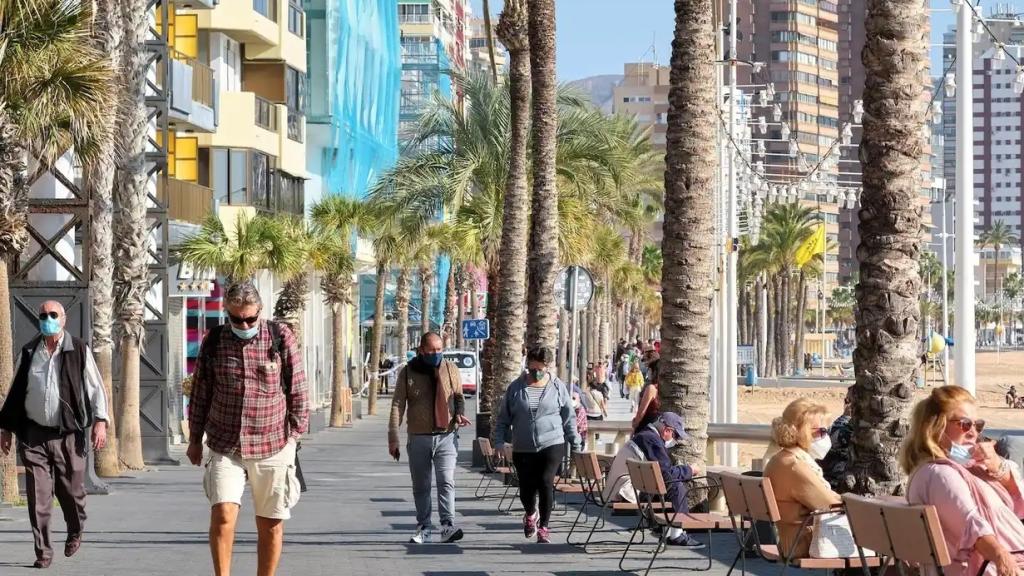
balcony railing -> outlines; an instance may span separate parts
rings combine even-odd
[[[269,131],[276,132],[278,128],[277,110],[275,104],[256,95],[255,100],[255,123],[259,126]]]
[[[300,143],[304,142],[303,125],[303,115],[299,112],[289,109],[287,113],[287,135],[289,139]]]
[[[424,24],[431,23],[433,17],[430,13],[425,14],[421,13],[399,13],[399,24]]]
[[[168,209],[168,218],[189,222],[197,224],[202,224],[212,210],[213,202],[213,191],[209,188],[194,183],[173,178],[167,178],[165,188],[162,179],[158,179],[158,198],[166,202]]]
[[[194,60],[189,60],[188,62],[192,69],[192,96],[194,101],[209,107],[213,108],[215,103],[214,84],[214,74],[212,69],[206,65]]]

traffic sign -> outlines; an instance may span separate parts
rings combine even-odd
[[[561,271],[558,282],[555,287],[555,294],[557,299],[561,300],[564,309],[570,311],[576,311],[584,309],[590,304],[594,294],[594,285],[592,276],[586,268],[579,266],[569,266]]]
[[[472,319],[462,321],[462,335],[465,340],[486,340],[490,337],[489,322],[487,319]]]

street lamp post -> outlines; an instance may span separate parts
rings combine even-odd
[[[955,168],[956,190],[955,219],[955,312],[957,319],[955,326],[955,383],[975,394],[975,291],[973,275],[974,237],[973,160],[973,40],[971,36],[972,10],[966,3],[971,0],[959,0],[956,36],[956,121]]]
[[[726,289],[724,294],[726,318],[726,328],[724,332],[724,373],[722,377],[724,404],[721,408],[724,422],[733,423],[737,421],[737,338],[738,334],[737,323],[738,302],[737,293],[738,239],[739,235],[737,210],[736,151],[731,144],[728,148],[728,181],[726,205],[726,230],[727,234],[725,246]],[[730,0],[729,16],[730,20],[729,57],[729,133],[731,142],[736,142],[737,44],[738,33],[737,26],[738,17],[737,8],[737,0]],[[721,463],[726,466],[737,466],[738,456],[736,444],[728,443],[722,448]]]

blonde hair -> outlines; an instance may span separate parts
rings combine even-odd
[[[910,428],[901,448],[899,458],[900,466],[907,475],[911,474],[921,465],[946,456],[946,451],[939,446],[950,416],[956,408],[965,403],[975,403],[975,398],[963,388],[956,386],[943,386],[934,389],[928,397],[917,404],[912,411]]]
[[[823,405],[803,397],[795,400],[788,405],[781,416],[774,419],[772,425],[772,436],[775,443],[781,448],[799,447],[805,449],[809,448],[812,440],[810,432],[806,428],[807,421],[813,416],[827,414],[827,408]]]

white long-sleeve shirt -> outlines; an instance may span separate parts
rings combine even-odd
[[[26,415],[39,425],[56,428],[60,426],[60,383],[61,353],[73,351],[73,342],[64,331],[58,342],[55,354],[51,355],[45,341],[40,342],[31,359],[25,403]],[[90,349],[87,347],[83,383],[87,401],[91,406],[94,420],[108,420],[107,405],[101,376]]]

